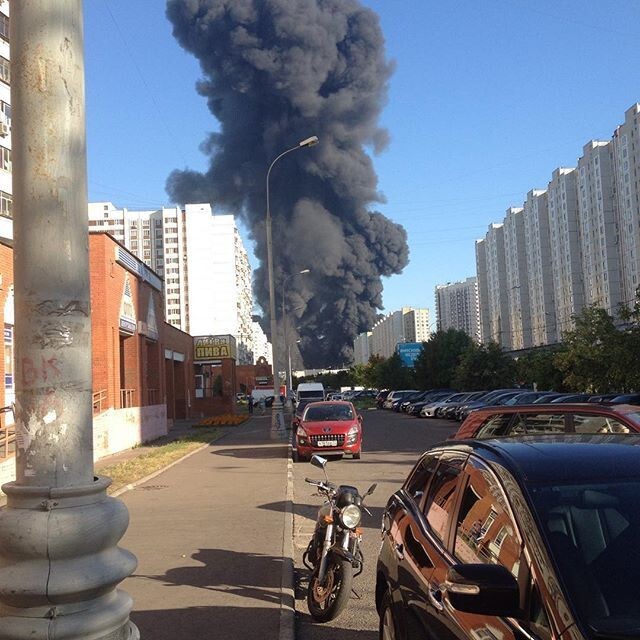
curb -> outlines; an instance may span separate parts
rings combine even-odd
[[[293,530],[293,502],[294,498],[293,487],[293,472],[292,445],[290,440],[287,446],[287,480],[285,501],[282,555],[283,560],[281,582],[281,598],[279,640],[295,640],[295,608]]]

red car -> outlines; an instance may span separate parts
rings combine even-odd
[[[362,439],[362,416],[357,413],[352,403],[345,401],[320,401],[309,403],[305,408],[296,428],[296,448],[294,452],[294,460],[301,461],[308,461],[314,453],[325,454],[350,454],[355,459],[359,459],[361,455]]]
[[[554,404],[544,404],[501,406],[488,407],[472,411],[462,424],[452,439],[481,439],[527,435],[555,435],[563,433],[594,434],[599,433],[640,433],[640,407],[632,405],[613,405],[588,403]]]

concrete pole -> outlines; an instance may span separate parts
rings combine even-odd
[[[93,476],[91,333],[89,282],[82,8],[81,0],[20,0],[11,5],[12,111],[14,222],[16,421],[16,481],[2,486],[8,498],[7,507],[0,512],[0,640],[77,640],[130,640],[140,635],[130,620],[131,598],[115,588],[137,566],[134,556],[116,546],[129,524],[125,504],[105,495],[110,480]]]

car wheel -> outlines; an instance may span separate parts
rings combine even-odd
[[[379,640],[399,640],[400,638],[393,615],[392,602],[389,592],[386,592],[383,597],[380,607],[379,634]]]
[[[362,459],[361,458],[361,451],[360,451],[353,453],[353,454],[352,458],[356,460]]]

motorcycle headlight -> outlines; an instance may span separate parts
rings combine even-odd
[[[344,507],[343,507],[340,513],[341,520],[344,527],[349,529],[353,529],[359,525],[361,518],[361,511],[359,507],[355,505],[349,505]]]

